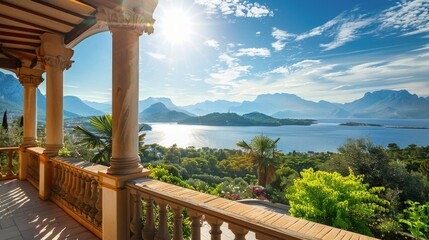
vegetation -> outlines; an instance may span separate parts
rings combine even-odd
[[[97,152],[90,161],[93,162],[108,165],[112,152],[112,116],[109,114],[99,116],[94,116],[89,119],[91,126],[90,128],[86,128],[81,126],[76,126],[73,131],[79,136],[80,140],[76,141],[76,144],[91,149],[96,149]],[[143,128],[142,126],[139,131],[139,142],[143,141],[145,134],[141,132]]]
[[[376,216],[387,211],[388,201],[383,199],[379,198],[378,194],[385,189],[381,187],[373,188],[368,189],[368,184],[363,184],[363,176],[356,176],[351,169],[350,174],[344,177],[338,173],[330,173],[322,171],[315,171],[311,168],[301,172],[301,178],[295,180],[293,186],[288,189],[286,196],[289,200],[290,206],[290,213],[294,216],[336,227],[368,235],[373,235],[370,228]]]
[[[264,187],[273,180],[275,173],[277,162],[277,156],[276,145],[280,138],[273,140],[264,135],[260,135],[254,137],[249,144],[243,140],[236,143],[238,146],[247,152],[247,156],[257,167],[258,181],[260,185]]]
[[[429,178],[429,146],[417,146],[413,144],[403,148],[394,143],[389,144],[386,148],[374,144],[368,139],[350,139],[335,152],[295,152],[283,153],[277,152],[275,146],[278,139],[273,140],[263,136],[257,136],[248,143],[243,141],[239,141],[240,150],[230,149],[196,148],[192,147],[180,148],[175,145],[168,147],[152,144],[140,149],[142,164],[151,169],[153,178],[195,190],[231,199],[256,198],[291,205],[291,213],[297,216],[385,239],[398,239],[398,232],[404,232],[422,239],[428,238]],[[85,131],[66,132],[64,154],[94,161],[94,157],[99,153],[103,163],[108,160],[111,149],[111,116],[102,116],[91,120],[89,125],[82,127]],[[9,124],[8,130],[0,129],[0,146],[19,146],[22,138],[20,124],[17,120]],[[43,144],[43,129],[39,129],[39,138]]]
[[[180,124],[202,125],[217,126],[270,126],[293,125],[310,125],[315,123],[315,120],[305,119],[278,119],[265,115],[261,113],[251,113],[241,116],[235,113],[213,113],[203,116],[191,117],[177,122]]]

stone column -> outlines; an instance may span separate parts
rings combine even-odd
[[[46,71],[46,142],[44,154],[48,156],[56,156],[58,152],[63,146],[63,124],[64,126],[63,117],[63,71],[71,67],[72,61],[69,61],[73,54],[73,50],[67,48],[64,44],[64,36],[50,33],[46,33],[41,36],[41,46],[39,50],[39,54],[42,62],[42,66]]]
[[[143,171],[138,153],[138,111],[139,89],[139,36],[145,32],[152,31],[152,22],[147,20],[141,12],[144,12],[140,6],[134,6],[132,11],[125,7],[120,11],[116,11],[106,8],[99,8],[96,17],[99,22],[107,24],[112,34],[112,156],[108,173],[114,175],[123,175],[137,173]]]
[[[120,11],[102,7],[98,8],[96,16],[98,24],[106,24],[112,34],[112,133],[112,157],[110,161],[110,166],[106,173],[99,172],[103,191],[103,239],[128,239],[130,230],[127,215],[127,191],[124,187],[125,181],[135,178],[146,176],[150,173],[142,168],[138,152],[138,109],[139,87],[139,36],[145,32],[151,34],[153,21],[152,14],[158,0],[147,0],[145,1],[125,1]]]
[[[36,90],[40,83],[42,83],[44,79],[42,77],[43,71],[26,67],[22,67],[17,70],[17,75],[21,84],[22,84],[24,89],[23,114],[24,123],[23,136],[23,143],[22,145],[27,147],[36,145],[37,133],[37,94]]]
[[[26,67],[22,67],[17,70],[17,76],[24,89],[23,110],[24,108],[23,115],[24,122],[23,137],[23,142],[20,147],[19,156],[19,180],[25,180],[27,175],[28,159],[28,154],[25,149],[28,147],[36,146],[37,132],[37,92],[36,90],[38,86],[43,80],[42,75],[43,71]]]

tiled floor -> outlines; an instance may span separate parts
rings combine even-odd
[[[38,191],[26,181],[11,180],[0,181],[0,240],[31,239],[81,239],[86,240],[98,238],[77,222],[51,201],[41,201],[38,196]]]

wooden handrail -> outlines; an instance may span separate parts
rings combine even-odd
[[[161,205],[166,204],[172,208],[177,207],[186,209],[190,215],[196,217],[204,215],[206,219],[212,227],[211,233],[213,238],[217,239],[219,233],[218,229],[220,224],[224,222],[228,223],[230,228],[239,240],[249,231],[255,232],[257,239],[289,239],[293,240],[298,239],[335,239],[339,236],[345,237],[339,239],[375,239],[370,237],[332,227],[278,213],[253,206],[246,205],[238,202],[191,190],[170,184],[147,178],[129,181],[126,186],[130,193],[130,198],[135,198],[135,196],[140,196],[147,201],[154,201]],[[193,226],[193,230],[199,230],[197,225]]]

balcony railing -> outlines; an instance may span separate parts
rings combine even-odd
[[[40,147],[34,147],[30,148],[27,148],[26,150],[28,154],[27,163],[27,175],[26,177],[29,183],[30,182],[35,188],[39,189],[40,168],[40,162],[41,158],[43,155],[43,151],[44,149]]]
[[[202,193],[152,179],[145,178],[131,181],[125,184],[129,192],[130,206],[130,225],[131,239],[183,239],[182,220],[182,210],[185,209],[192,220],[192,240],[201,239],[201,222],[204,218],[211,226],[210,234],[212,239],[221,239],[222,232],[220,228],[223,223],[226,223],[237,239],[243,240],[249,231],[255,232],[256,239],[264,240],[283,239],[350,239],[358,234],[278,213],[257,207],[248,205],[207,194]],[[174,218],[174,229],[171,235],[168,229],[168,211],[172,211]],[[155,225],[154,206],[157,206],[158,221]],[[361,239],[370,239],[372,238],[360,235]],[[144,201],[145,208],[142,212],[142,201]],[[145,211],[144,224],[141,220]]]
[[[9,147],[5,148],[0,148],[0,180],[12,179],[18,177],[18,152],[19,148],[17,147]]]
[[[184,188],[148,178],[138,178],[125,183],[128,201],[126,203],[128,222],[129,239],[172,239],[179,240],[183,239],[183,216],[184,210],[191,220],[191,239],[198,240],[202,238],[201,231],[202,222],[206,221],[211,227],[210,234],[212,239],[221,239],[221,227],[225,222],[237,240],[244,240],[249,232],[253,232],[258,240],[289,239],[372,239],[373,238],[271,211]],[[101,180],[106,174],[107,167],[68,157],[57,157],[51,158],[43,154],[43,148],[37,147],[33,148],[6,148],[0,149],[0,153],[6,156],[7,160],[2,162],[2,168],[7,161],[5,174],[1,176],[17,177],[13,169],[17,169],[12,160],[17,151],[22,151],[20,160],[26,162],[27,180],[39,190],[39,196],[43,199],[50,199],[90,231],[99,237],[103,237],[102,223],[103,219],[103,197]],[[174,227],[169,230],[169,219]]]
[[[53,175],[51,186],[51,192],[50,199],[63,209],[70,215],[86,227],[96,235],[102,238],[102,190],[98,175],[97,176],[98,171],[105,170],[108,168],[107,167],[73,158],[56,157],[56,158],[51,159]]]

